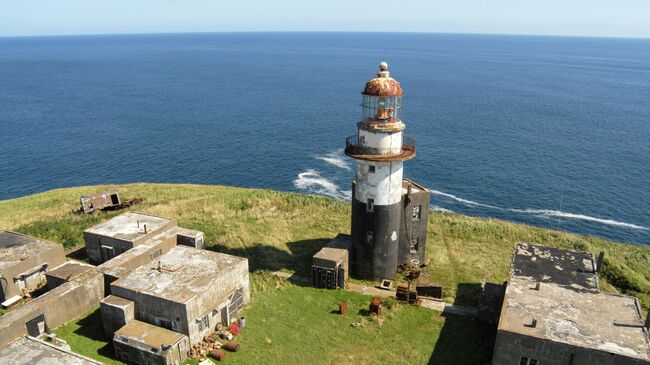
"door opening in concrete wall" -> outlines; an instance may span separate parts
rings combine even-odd
[[[31,320],[25,323],[28,335],[33,337],[37,337],[44,333],[49,333],[49,329],[46,323],[45,316],[46,315],[42,314],[37,316]]]
[[[101,245],[101,250],[102,258],[104,262],[109,260],[115,257],[115,250],[113,247],[105,245]]]
[[[375,173],[375,166],[373,165],[369,165],[369,173]]]
[[[111,197],[111,200],[112,204],[116,205],[119,204],[119,199],[117,194],[113,194],[109,197]]]

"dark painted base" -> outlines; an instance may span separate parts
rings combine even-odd
[[[372,212],[367,211],[367,205],[352,198],[352,229],[354,262],[353,263],[353,274],[359,278],[376,281],[383,279],[391,279],[395,276],[398,263],[398,255],[401,203],[385,206],[374,205]]]

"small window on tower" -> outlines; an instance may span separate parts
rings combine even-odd
[[[414,205],[413,208],[412,220],[415,221],[417,221],[421,219],[421,205]]]
[[[375,173],[375,167],[374,165],[370,165],[369,168],[369,173]]]
[[[371,214],[374,210],[374,200],[375,199],[369,198],[367,202],[367,212],[371,212]]]
[[[372,244],[374,240],[374,236],[373,231],[367,231],[366,238],[368,244]]]

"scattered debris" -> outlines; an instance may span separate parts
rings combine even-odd
[[[124,201],[121,199],[117,191],[107,191],[96,195],[80,197],[80,213],[89,214],[99,211],[111,211],[118,210],[142,203],[143,199],[139,198],[135,198],[130,200]]]
[[[218,361],[225,361],[225,355],[226,355],[224,351],[218,349],[214,349],[209,352],[210,357],[211,357]]]
[[[347,315],[348,311],[348,304],[346,301],[342,301],[339,305],[339,314],[343,315]]]
[[[352,324],[351,322],[351,326],[354,328],[358,328],[361,327],[361,323],[357,322],[353,322]]]
[[[378,287],[385,290],[390,290],[392,287],[392,281],[387,279],[383,279],[381,285]]]
[[[416,285],[416,291],[418,296],[428,297],[433,299],[442,300],[443,296],[443,289],[442,285],[438,284],[423,284],[421,285]]]
[[[413,291],[409,291],[409,288],[406,286],[398,286],[396,292],[396,298],[399,300],[406,301],[409,303],[417,303],[419,299],[418,296],[417,292]],[[410,293],[410,295],[408,294],[406,293]]]
[[[377,297],[374,297],[369,306],[369,310],[371,314],[374,314],[378,316],[381,316],[382,306],[381,299]]]
[[[231,352],[237,352],[239,349],[239,343],[238,343],[234,341],[229,341],[224,344],[223,348]]]

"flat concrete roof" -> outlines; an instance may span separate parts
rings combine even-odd
[[[46,276],[54,277],[65,280],[71,280],[94,268],[94,266],[79,262],[73,261],[68,261],[63,264],[53,269],[46,272]]]
[[[45,364],[50,365],[101,365],[101,363],[63,349],[59,348],[40,340],[29,337],[24,337],[15,341],[6,347],[0,349],[0,363],[4,364],[21,365]]]
[[[186,303],[200,293],[215,284],[215,281],[231,272],[240,265],[248,263],[246,258],[200,249],[184,246],[177,246],[153,261],[134,270],[126,276],[115,281],[111,285],[180,303]]]
[[[16,265],[30,257],[34,252],[38,252],[59,246],[61,245],[37,238],[13,232],[5,231],[0,233],[0,272],[9,267],[15,266]]]
[[[132,320],[115,332],[115,336],[119,336],[127,338],[140,344],[159,349],[163,345],[172,345],[183,339],[185,335],[160,327],[136,320]]]
[[[84,231],[93,234],[128,241],[132,241],[144,235],[144,227],[146,224],[148,232],[153,232],[172,221],[172,219],[141,213],[131,212],[127,212],[104,222],[96,225]]]
[[[528,278],[533,281],[544,283],[553,283],[568,288],[584,291],[598,291],[598,276],[595,270],[595,263],[591,253],[560,249],[525,243],[517,243],[512,264],[513,275]]]
[[[344,259],[347,257],[348,253],[347,249],[338,248],[324,247],[314,255],[312,259],[318,259],[332,261],[336,261]]]
[[[499,323],[499,330],[567,344],[574,346],[599,350],[645,360],[650,360],[650,345],[647,332],[643,325],[641,309],[636,298],[604,293],[594,290],[594,281],[586,276],[574,275],[575,271],[585,267],[581,264],[593,255],[567,250],[552,249],[537,245],[519,243],[516,245],[511,277],[507,287]],[[550,270],[548,274],[544,274],[544,270]]]
[[[109,304],[110,306],[124,308],[134,304],[134,302],[128,299],[113,295],[110,295],[101,300],[101,303]]]
[[[411,187],[412,194],[413,193],[427,192],[428,190],[423,186],[407,178],[403,178],[402,185],[402,193],[405,194],[409,191],[408,190],[409,184]]]

